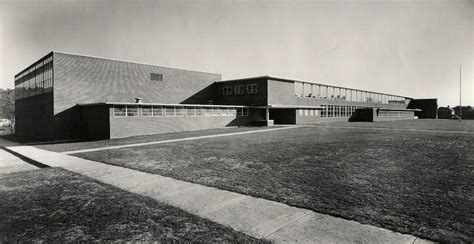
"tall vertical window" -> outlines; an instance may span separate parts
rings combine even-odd
[[[322,117],[327,117],[327,106],[326,105],[322,105],[321,116]]]
[[[299,82],[294,82],[294,95],[300,97],[304,96],[303,95],[303,83]]]
[[[50,56],[44,60],[37,62],[28,69],[24,71],[15,77],[15,99],[20,99],[26,97],[37,95],[52,91],[52,57]]]

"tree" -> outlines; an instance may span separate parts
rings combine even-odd
[[[13,89],[4,89],[0,88],[0,118],[4,118],[9,120],[11,122],[9,126],[12,134],[14,132],[15,120],[15,94]]]

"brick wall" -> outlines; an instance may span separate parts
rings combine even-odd
[[[189,131],[209,129],[223,128],[231,126],[247,125],[250,124],[251,116],[197,116],[189,117],[185,116],[181,117],[113,117],[113,110],[110,113],[110,138],[118,138],[134,136],[184,131]]]
[[[110,127],[109,108],[104,104],[102,105],[81,106],[81,112],[82,116],[80,126],[82,137],[83,138],[94,140],[99,139],[110,139]]]
[[[293,82],[273,80],[269,79],[268,82],[268,104],[277,104],[294,105],[309,106],[332,105],[340,105],[363,106],[372,107],[397,108],[405,108],[408,106],[405,104],[387,104],[375,103],[359,102],[339,100],[326,100],[322,99],[310,98],[298,97],[294,95],[294,84]]]
[[[75,55],[54,52],[54,115],[72,107],[78,103],[91,103],[108,101],[121,102],[133,102],[135,97],[142,97],[144,102],[151,103],[180,103],[188,99],[197,93],[207,88],[215,82],[221,80],[221,75],[201,72],[183,70],[156,66]],[[150,80],[150,73],[157,73],[163,75],[163,81],[158,81]],[[195,102],[201,99],[207,102],[207,93],[200,97],[194,98]]]
[[[145,103],[206,103],[213,93],[212,84],[221,80],[221,75],[194,71],[189,71],[171,68],[91,57],[53,52],[54,70],[54,107],[56,139],[80,138],[84,136],[78,123],[80,119],[76,104],[83,103],[94,103],[107,101],[124,102],[133,102],[135,97],[141,97]],[[151,80],[151,73],[163,74],[163,81]]]
[[[15,106],[16,134],[24,136],[34,137],[37,138],[54,139],[54,127],[53,104],[53,95],[51,92],[15,100]]]
[[[252,106],[250,105],[258,106],[262,106],[267,105],[267,80],[262,78],[257,79],[250,79],[233,81],[219,82],[215,83],[215,104],[224,105],[245,105]],[[247,84],[257,84],[257,93],[247,93]],[[235,94],[235,86],[239,85],[243,85],[244,89],[244,94]],[[224,87],[231,87],[232,95],[224,95]]]

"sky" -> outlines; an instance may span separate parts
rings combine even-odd
[[[440,106],[459,104],[459,66],[462,70],[462,105],[474,105],[473,73],[474,69],[474,0],[416,1],[401,0],[381,1],[241,1],[233,0],[213,1],[209,0],[183,1],[102,1],[82,0],[48,1],[0,0],[0,88],[13,88],[14,75],[27,66],[51,51],[73,53],[222,74],[223,80],[267,75],[393,94],[416,98],[437,98]]]

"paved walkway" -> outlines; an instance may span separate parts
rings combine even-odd
[[[161,144],[177,142],[204,139],[208,138],[223,137],[240,135],[266,132],[291,129],[295,128],[299,128],[299,126],[285,126],[281,127],[269,129],[251,130],[252,131],[237,132],[218,134],[207,135],[203,136],[189,137],[173,139],[157,141],[146,142],[121,145],[113,146],[109,146],[96,148],[84,149],[69,151],[61,152],[67,154],[71,154],[88,152],[92,152],[106,150],[117,149],[129,147],[137,147],[149,145]]]
[[[418,243],[427,243],[427,241],[408,235],[397,233],[392,231],[318,213],[308,210],[289,206],[276,202],[244,195],[161,176],[87,160],[65,154],[48,151],[29,146],[17,146],[8,148],[25,156],[52,167],[60,167],[78,173],[131,192],[151,197],[158,201],[167,203],[192,213],[259,238],[265,238],[280,243]]]
[[[33,170],[38,168],[34,166],[23,161],[17,157],[4,150],[0,148],[0,174],[7,174],[9,173]]]

